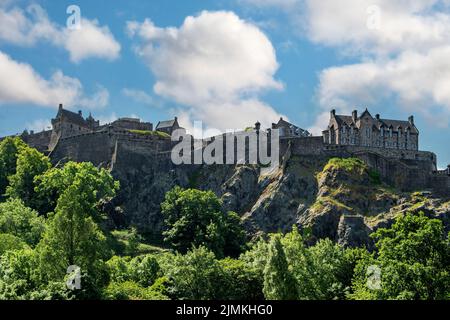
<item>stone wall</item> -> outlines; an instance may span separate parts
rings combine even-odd
[[[48,131],[43,131],[38,133],[26,134],[22,134],[21,137],[25,143],[26,143],[30,146],[45,154],[46,153],[48,152],[48,148],[50,141],[52,133],[51,129]]]

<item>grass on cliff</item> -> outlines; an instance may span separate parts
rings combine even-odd
[[[129,130],[129,132],[134,134],[145,135],[150,136],[148,135],[155,136],[156,136],[164,138],[170,138],[170,135],[166,133],[158,131],[140,130]]]
[[[328,170],[337,169],[343,170],[350,174],[355,175],[362,175],[367,173],[369,177],[372,184],[377,185],[382,184],[380,173],[370,168],[361,159],[357,158],[333,158],[328,161],[323,170],[318,177]]]
[[[328,205],[332,205],[340,209],[344,209],[348,211],[353,211],[353,208],[349,207],[335,199],[331,197],[326,196],[324,197],[317,198],[316,202],[311,206],[311,209],[316,212],[320,212],[321,211]]]

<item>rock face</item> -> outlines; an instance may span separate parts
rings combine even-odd
[[[360,160],[352,158],[348,159],[334,159],[321,155],[293,155],[286,153],[281,166],[271,171],[258,166],[242,165],[228,165],[206,166],[198,165],[174,166],[170,160],[170,154],[147,148],[142,148],[139,143],[133,144],[131,139],[127,144],[104,144],[105,152],[112,152],[111,160],[97,159],[96,164],[110,166],[113,176],[121,182],[121,189],[112,203],[105,204],[104,208],[110,215],[116,227],[134,226],[149,237],[159,241],[163,230],[163,220],[160,205],[164,200],[165,193],[177,185],[186,188],[195,188],[203,190],[211,190],[221,198],[226,209],[237,212],[241,217],[245,227],[250,236],[276,232],[289,232],[293,225],[311,232],[311,242],[324,238],[329,238],[345,246],[364,246],[371,248],[373,244],[370,234],[379,228],[391,225],[397,215],[410,211],[416,212],[420,211],[443,220],[448,228],[450,224],[450,199],[439,198],[428,192],[414,193],[403,193],[388,186]],[[73,158],[83,161],[83,155],[72,147]]]

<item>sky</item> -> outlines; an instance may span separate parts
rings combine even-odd
[[[450,161],[450,0],[227,0],[118,0],[54,1],[0,0],[0,136],[20,133],[25,129],[39,131],[48,127],[60,102],[73,111],[83,110],[86,116],[90,113],[104,124],[120,117],[136,117],[154,123],[177,116],[181,125],[189,129],[195,121],[202,121],[205,128],[221,130],[245,128],[259,121],[266,127],[281,117],[317,135],[328,125],[330,109],[336,109],[338,113],[349,114],[355,109],[361,112],[368,108],[372,115],[381,114],[382,118],[407,120],[413,114],[420,133],[420,149],[437,152],[439,168],[445,168]]]

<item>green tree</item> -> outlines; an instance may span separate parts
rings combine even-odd
[[[223,269],[213,253],[203,246],[198,248],[194,248],[185,255],[177,254],[173,256],[171,264],[164,272],[169,281],[169,291],[171,297],[177,299],[200,300],[215,300],[223,298],[225,289],[222,285],[224,277]]]
[[[102,288],[107,282],[107,268],[103,261],[111,255],[106,245],[106,238],[96,222],[102,215],[98,208],[98,203],[106,198],[113,197],[118,186],[110,175],[101,170],[96,169],[90,164],[76,164],[70,163],[68,167],[61,169],[62,176],[66,178],[66,171],[75,171],[63,184],[54,180],[57,175],[53,170],[49,177],[45,174],[41,181],[48,181],[50,185],[66,188],[58,191],[59,195],[54,215],[50,216],[47,229],[37,248],[40,259],[40,269],[44,279],[58,281],[64,278],[68,267],[74,265],[80,267],[83,275],[83,291],[79,292],[77,296],[90,297],[95,297],[99,295]]]
[[[71,298],[71,294],[67,288],[64,281],[56,282],[52,281],[50,282],[42,281],[39,273],[38,262],[38,257],[35,251],[30,249],[21,249],[23,250],[8,251],[0,257],[0,300],[49,300],[62,299],[66,300]]]
[[[53,212],[57,204],[58,200],[70,186],[77,184],[79,192],[85,195],[81,199],[80,197],[82,209],[97,222],[102,221],[102,214],[98,209],[98,205],[101,201],[108,200],[114,196],[119,187],[119,182],[114,180],[110,173],[105,169],[98,169],[91,163],[82,163],[68,162],[61,168],[53,168],[40,176],[36,177],[36,191],[38,194],[40,202],[40,212]]]
[[[8,177],[15,174],[16,171],[17,159],[20,149],[26,147],[25,143],[21,139],[17,137],[7,137],[0,142],[0,200],[2,199],[7,187],[9,183]]]
[[[78,295],[90,297],[95,296],[102,287],[107,281],[106,273],[107,275],[106,267],[102,261],[108,257],[106,242],[106,238],[93,219],[83,210],[84,194],[79,192],[77,184],[69,187],[59,199],[55,215],[51,217],[46,231],[42,239],[37,248],[40,259],[40,270],[45,280],[54,281],[62,281],[66,275],[69,266],[79,266],[83,275],[83,291]]]
[[[374,233],[378,253],[361,261],[357,267],[357,273],[353,283],[355,291],[351,297],[357,299],[422,299],[426,300],[439,299],[448,299],[450,295],[450,247],[449,238],[440,220],[428,218],[421,212],[420,214],[407,214],[398,218],[391,228],[387,229],[383,228]],[[373,275],[367,270],[372,264],[381,270],[380,287],[372,287],[367,285]]]
[[[192,246],[205,246],[214,252],[217,256],[222,257],[225,255],[234,255],[241,251],[244,239],[244,234],[240,224],[240,220],[235,214],[224,212],[221,202],[213,192],[190,189],[184,190],[177,187],[166,194],[165,200],[162,204],[162,211],[165,217],[166,230],[164,234],[166,242],[171,244],[174,248],[183,253],[187,252]]]
[[[151,255],[143,255],[145,256],[140,256],[133,258],[129,264],[129,271],[132,279],[139,284],[144,287],[148,287],[152,285],[160,275],[160,267],[155,257]]]
[[[281,241],[281,235],[276,235],[270,240],[267,262],[267,264],[264,270],[264,284],[263,291],[267,300],[293,300],[297,299],[297,286],[296,281],[288,267],[288,263],[286,257]]]
[[[227,258],[220,261],[220,263],[224,273],[224,279],[223,284],[224,291],[222,299],[229,300],[263,300],[264,296],[262,291],[263,287],[263,279],[255,269],[250,267],[243,261],[230,258]]]
[[[0,256],[4,254],[7,250],[8,251],[20,250],[28,248],[27,244],[21,239],[11,234],[6,234],[0,233]]]
[[[8,201],[0,204],[0,232],[12,234],[20,238],[28,244],[32,246],[36,245],[40,240],[45,228],[45,221],[43,217],[38,216],[37,212],[25,206],[21,200],[17,199],[9,199]]]
[[[34,179],[51,168],[50,162],[48,158],[33,148],[27,147],[21,147],[17,159],[16,172],[8,177],[9,185],[6,190],[6,195],[12,198],[22,199],[28,207],[36,208],[37,202],[36,204],[35,184]]]

